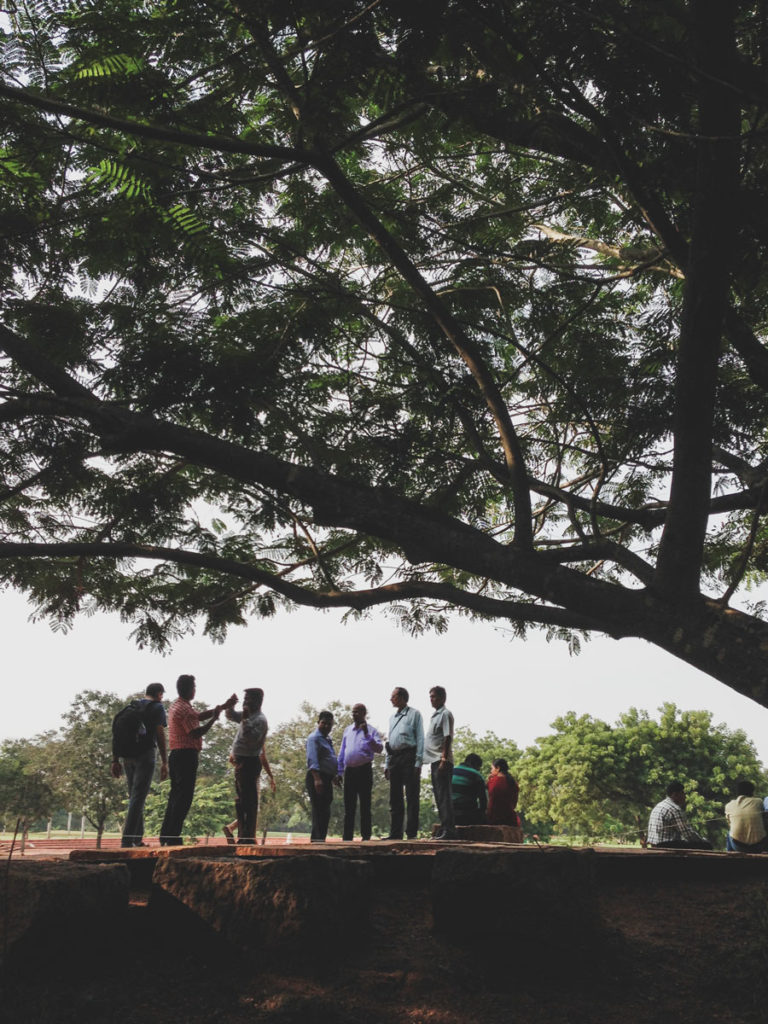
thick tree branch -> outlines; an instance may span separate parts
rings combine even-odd
[[[237,153],[267,159],[286,160],[307,164],[309,154],[298,148],[253,143],[218,135],[177,130],[167,126],[148,124],[130,119],[114,117],[94,109],[84,107],[37,94],[28,90],[0,83],[0,96],[46,112],[70,117],[91,124],[120,131],[139,138],[145,138],[198,149],[205,149],[220,152]]]
[[[515,511],[515,543],[522,548],[530,548],[532,541],[532,520],[529,491],[527,485],[525,462],[521,445],[502,395],[478,348],[459,325],[396,240],[364,201],[333,159],[327,154],[318,154],[315,164],[360,223],[388,256],[393,266],[423,302],[444,336],[467,366],[476,382],[497,427],[513,492]]]
[[[542,560],[563,564],[568,562],[604,560],[611,561],[632,573],[644,585],[649,586],[653,581],[654,567],[629,549],[605,537],[600,537],[580,544],[566,545],[561,548],[545,550],[539,553]]]
[[[492,598],[443,583],[433,583],[426,581],[405,581],[374,588],[346,591],[331,589],[313,589],[287,580],[250,564],[211,554],[158,546],[115,542],[93,543],[72,541],[44,543],[0,543],[0,559],[73,558],[93,558],[113,560],[142,559],[165,562],[222,573],[226,578],[238,578],[271,589],[297,604],[320,609],[343,608],[362,610],[407,599],[421,599],[441,602],[489,616],[517,622],[586,630],[604,629],[601,623],[586,616],[559,608]]]
[[[614,246],[598,240],[562,232],[544,224],[539,223],[530,225],[543,233],[549,240],[574,247],[587,249],[615,260],[623,267],[632,272],[653,270],[680,279],[684,278],[682,271],[672,266],[663,263],[665,252],[659,248],[646,250],[639,247]]]
[[[768,350],[761,342],[736,311],[731,307],[726,313],[725,322],[725,333],[733,347],[741,358],[753,382],[759,387],[768,391]]]
[[[712,437],[718,365],[724,321],[728,307],[731,263],[735,240],[734,197],[738,191],[740,108],[731,91],[720,89],[719,76],[729,77],[735,65],[733,11],[729,5],[712,4],[709,0],[692,0],[691,8],[698,46],[700,109],[696,198],[683,304],[675,391],[674,450],[669,511],[660,543],[657,565],[657,584],[663,592],[690,600],[698,591],[711,494]]]
[[[21,367],[36,379],[50,388],[57,394],[68,398],[88,400],[94,398],[91,392],[68,373],[43,355],[38,348],[0,323],[0,348]]]

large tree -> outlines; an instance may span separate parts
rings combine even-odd
[[[645,835],[650,808],[664,797],[667,785],[675,778],[683,782],[687,792],[687,810],[693,824],[721,847],[727,830],[722,808],[735,794],[737,780],[751,779],[765,793],[766,776],[753,744],[742,731],[714,724],[708,711],[681,711],[669,702],[659,709],[658,721],[645,712],[632,708],[612,725],[587,715],[578,716],[572,711],[552,722],[554,732],[527,749],[517,766],[523,811],[527,822],[534,822],[542,830],[553,829],[560,834],[635,842]]]
[[[41,614],[67,621],[81,609],[115,609],[137,625],[137,641],[163,646],[202,616],[213,637],[280,602],[361,610],[386,603],[411,630],[443,625],[448,609],[563,632],[642,637],[768,706],[768,623],[734,597],[765,576],[768,352],[763,341],[766,304],[765,23],[761,4],[744,2],[593,0],[403,0],[143,2],[50,0],[13,8],[3,29],[2,116],[2,467],[0,570],[5,581],[28,592]]]
[[[83,815],[96,831],[98,847],[108,823],[122,820],[127,800],[125,778],[113,779],[110,769],[112,758],[112,723],[114,716],[126,703],[114,693],[86,690],[78,694],[63,716],[64,724],[57,737],[40,748],[40,760],[55,781],[55,790],[61,806]]]
[[[37,754],[40,745],[51,742],[51,733],[32,740],[17,740],[5,741],[0,747],[0,812],[5,830],[16,818],[20,832],[25,833],[31,823],[52,813],[56,806],[56,795],[54,786],[48,774],[40,763]]]

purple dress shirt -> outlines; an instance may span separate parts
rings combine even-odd
[[[345,767],[355,767],[372,762],[375,754],[382,751],[383,747],[380,736],[377,730],[368,723],[367,728],[367,736],[362,726],[358,727],[352,724],[344,730],[338,758],[339,774],[343,773]]]

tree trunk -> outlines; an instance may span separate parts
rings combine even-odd
[[[768,708],[768,623],[730,608],[724,608],[716,602],[702,599],[684,608],[674,608],[645,595],[644,608],[639,610],[637,635],[662,648],[688,664],[717,679],[741,694]]]

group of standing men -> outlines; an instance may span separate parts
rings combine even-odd
[[[117,778],[125,771],[129,800],[121,843],[123,847],[145,847],[143,812],[155,768],[156,752],[161,756],[161,780],[170,777],[171,788],[160,834],[160,844],[166,846],[183,845],[182,830],[193,799],[203,737],[224,712],[229,720],[240,723],[228,758],[234,767],[238,837],[240,843],[254,842],[258,811],[260,773],[263,766],[274,784],[264,752],[268,723],[262,711],[263,691],[259,688],[246,688],[241,711],[234,710],[239,698],[234,693],[222,704],[200,711],[192,706],[196,691],[195,676],[184,674],[177,679],[177,698],[170,706],[167,718],[162,702],[164,688],[159,682],[147,686],[145,698],[134,702],[131,708],[139,715],[137,751],[122,746],[118,731],[113,727],[112,775]],[[170,754],[167,754],[165,732],[167,723]]]
[[[367,722],[367,708],[362,704],[353,705],[353,722],[344,732],[337,757],[330,735],[335,721],[330,711],[320,712],[316,728],[306,740],[307,769],[306,786],[312,810],[312,842],[326,841],[334,787],[344,787],[344,841],[353,839],[356,810],[360,806],[360,830],[363,840],[370,840],[374,756],[386,747],[385,776],[389,783],[390,809],[390,839],[415,838],[419,827],[420,782],[422,765],[428,763],[440,824],[437,840],[456,838],[452,789],[454,719],[446,704],[446,689],[434,685],[429,694],[433,710],[425,731],[421,713],[408,705],[409,691],[398,685],[391,694],[393,709],[387,740],[384,744],[377,730]],[[254,842],[258,811],[260,775],[263,767],[275,784],[263,749],[269,725],[262,711],[263,689],[246,688],[241,711],[234,710],[239,698],[233,693],[223,704],[201,711],[192,706],[197,686],[193,675],[181,675],[176,682],[177,696],[166,713],[162,701],[164,689],[161,683],[150,683],[143,698],[130,706],[140,724],[137,749],[121,747],[113,727],[112,775],[119,778],[124,770],[130,797],[121,841],[124,847],[144,847],[144,806],[155,770],[156,754],[161,754],[161,780],[170,777],[170,791],[160,835],[161,846],[181,845],[183,826],[193,799],[203,738],[222,713],[239,725],[230,753],[235,777],[238,843]],[[165,727],[167,724],[169,754],[166,748]]]
[[[435,839],[453,839],[456,835],[451,787],[454,726],[453,714],[446,708],[446,690],[441,686],[433,686],[429,695],[433,710],[425,732],[422,714],[408,704],[409,692],[399,685],[393,690],[390,700],[395,710],[390,719],[387,741],[383,743],[378,731],[368,723],[366,706],[359,703],[352,708],[353,723],[344,730],[338,756],[330,736],[334,723],[332,712],[322,711],[318,717],[317,727],[306,740],[307,767],[306,786],[312,810],[311,842],[324,842],[327,834],[334,787],[343,788],[344,810],[343,840],[352,841],[357,804],[360,808],[360,832],[363,840],[369,840],[372,834],[371,813],[374,756],[386,748],[385,776],[389,783],[390,833],[386,839],[415,839],[418,832],[421,770],[424,763],[430,766],[433,791],[440,821],[440,829]]]

